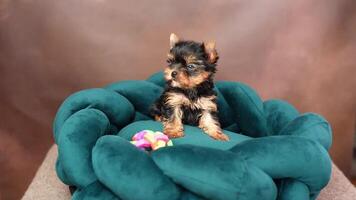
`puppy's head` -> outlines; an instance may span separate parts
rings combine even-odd
[[[173,32],[170,36],[170,49],[167,61],[168,65],[164,71],[164,75],[167,82],[171,87],[176,87],[186,89],[190,89],[194,88],[205,81],[211,79],[216,71],[216,64],[219,57],[215,48],[215,43],[213,42],[202,43],[191,41],[180,40]]]

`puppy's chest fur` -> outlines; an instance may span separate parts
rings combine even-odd
[[[213,113],[211,112],[217,113],[216,97],[215,93],[211,92],[210,94],[200,95],[195,93],[172,92],[168,91],[164,94],[165,98],[165,103],[170,107],[174,109],[179,109],[178,112],[184,124],[195,125],[195,126],[199,124],[199,120],[203,112],[208,112]]]

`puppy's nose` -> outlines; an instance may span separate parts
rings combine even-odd
[[[176,78],[177,74],[176,70],[175,72],[174,70],[171,74],[172,78]]]

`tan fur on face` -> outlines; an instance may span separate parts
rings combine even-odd
[[[210,73],[205,71],[201,71],[199,75],[189,77],[184,71],[177,71],[178,74],[175,81],[177,86],[175,87],[181,87],[185,89],[193,88],[205,81],[208,77],[209,77]]]
[[[164,77],[166,81],[171,80],[172,80],[172,79],[171,75],[174,70],[168,67],[167,66],[164,70]]]
[[[189,77],[186,76],[184,72],[170,68],[171,67],[166,67],[164,70],[164,77],[166,81],[172,81],[171,84],[171,86],[176,87],[189,88]],[[176,71],[177,73],[177,77],[173,80],[172,76],[171,75],[173,71]]]
[[[186,73],[182,71],[178,71],[177,70],[178,74],[176,79],[180,86],[184,88],[188,88],[192,87],[190,85],[190,80]]]
[[[203,71],[198,74],[200,75],[194,76],[189,78],[189,87],[194,87],[198,85],[203,82],[209,77],[210,73],[205,71]]]
[[[198,60],[196,56],[194,55],[188,55],[184,57],[185,62],[188,64],[203,64],[203,61],[202,60]]]
[[[197,59],[196,56],[192,55],[187,55],[189,56],[185,56],[184,59],[187,64],[194,63],[198,60]]]

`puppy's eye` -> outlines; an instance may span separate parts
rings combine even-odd
[[[171,59],[169,59],[166,61],[168,64],[172,64],[173,62],[173,60]]]
[[[192,70],[196,68],[197,67],[193,64],[188,64],[187,67],[189,70]]]

